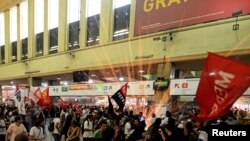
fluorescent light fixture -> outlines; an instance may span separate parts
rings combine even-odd
[[[119,81],[124,81],[124,79],[125,78],[121,77],[120,76]]]

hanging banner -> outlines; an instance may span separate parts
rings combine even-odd
[[[242,15],[246,15],[250,13],[250,4],[249,0],[136,0],[135,36],[137,36],[155,32],[163,31],[164,30],[183,27],[196,24],[208,22],[223,19],[232,17],[234,13]]]
[[[194,96],[196,95],[196,93],[200,79],[201,78],[192,78],[188,79],[172,79],[170,82],[170,95],[174,95],[187,96],[189,95]],[[244,93],[244,95],[250,95],[250,88],[248,88]]]
[[[98,96],[108,95],[112,95],[118,91],[125,83],[126,82],[122,82],[120,83],[110,83],[90,84],[80,84],[74,85],[54,86],[49,86],[49,92],[50,96],[93,96],[100,95]],[[135,82],[128,82],[127,95],[154,95],[153,82],[155,81],[139,81]],[[35,91],[38,87],[33,87],[32,86],[31,91]],[[45,88],[41,87],[41,91],[42,90]]]

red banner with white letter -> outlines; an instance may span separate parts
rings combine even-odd
[[[211,53],[209,53],[203,69],[202,75],[199,84],[196,95],[196,100],[198,104],[200,109],[200,113],[197,117],[197,120],[208,120],[217,118],[222,116],[230,109],[232,105],[247,89],[250,85],[250,65],[245,64],[232,60],[228,58]]]

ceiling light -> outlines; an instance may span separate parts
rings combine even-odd
[[[120,76],[119,81],[124,81],[124,79],[125,78],[121,77]]]
[[[89,79],[88,82],[89,83],[93,83],[93,80]]]
[[[68,85],[68,82],[66,81],[63,82],[64,85]]]
[[[140,70],[137,72],[142,73],[144,72],[144,70]]]

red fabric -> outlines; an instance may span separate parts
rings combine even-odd
[[[79,103],[74,103],[73,107],[77,110],[78,113],[82,113],[82,111],[79,105],[77,104]]]
[[[37,103],[39,102],[41,95],[41,91],[39,87],[38,87],[34,93],[33,94],[34,102]]]
[[[202,75],[199,84],[196,95],[196,100],[198,104],[200,109],[200,114],[195,118],[198,120],[208,120],[217,118],[222,116],[230,109],[233,104],[247,89],[250,85],[250,65],[245,64],[232,60],[228,58],[211,53],[209,53],[203,69]]]
[[[43,108],[48,108],[52,106],[51,100],[49,94],[49,88],[46,88],[42,93],[40,98],[39,101],[39,103],[40,101]]]
[[[120,112],[121,111],[122,112],[125,105],[126,98],[127,92],[128,83],[127,83],[121,87],[112,97],[117,104],[118,104]]]
[[[59,99],[59,103],[63,109],[66,109],[67,107],[67,105],[65,101],[60,97]]]

